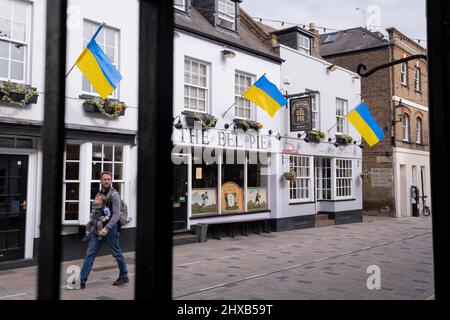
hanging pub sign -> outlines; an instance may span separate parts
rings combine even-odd
[[[304,97],[294,98],[290,99],[290,120],[291,132],[307,131],[312,130],[312,96]]]

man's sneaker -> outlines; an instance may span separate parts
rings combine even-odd
[[[116,286],[128,283],[129,282],[129,278],[127,277],[123,277],[125,278],[119,278],[112,284]]]
[[[80,289],[85,289],[85,283],[80,283]]]

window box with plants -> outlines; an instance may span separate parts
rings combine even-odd
[[[116,99],[103,99],[100,97],[84,95],[80,95],[80,98],[85,100],[83,104],[84,111],[90,113],[99,113],[108,118],[116,118],[119,116],[123,116],[127,107],[126,103],[119,101]]]
[[[12,105],[23,107],[30,104],[36,104],[38,99],[37,89],[30,86],[16,83],[9,81],[4,81],[0,83],[0,101],[5,102]]]
[[[305,141],[309,143],[320,143],[325,140],[326,135],[325,133],[318,130],[311,130],[307,132],[306,136]]]
[[[336,137],[336,143],[339,145],[345,146],[349,145],[353,143],[353,138],[351,136],[344,134],[337,134]]]
[[[244,131],[245,132],[248,130],[253,130],[257,132],[259,132],[263,127],[263,125],[262,124],[255,121],[236,118],[232,121],[234,121],[235,127],[236,129],[240,129]]]
[[[203,130],[207,130],[215,127],[217,123],[217,118],[211,114],[195,112],[191,111],[183,111],[182,113],[186,118],[186,122],[189,127],[194,127],[196,122],[200,123],[202,127]]]

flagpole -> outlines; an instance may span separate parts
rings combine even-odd
[[[92,35],[91,41],[96,38],[96,37],[100,31],[106,24],[104,21],[97,29],[93,36]],[[76,66],[76,62],[75,62],[68,72],[65,77],[67,80],[67,78],[75,67]]]
[[[231,109],[236,105],[237,101],[236,101],[224,112],[226,113],[223,113],[222,117],[226,117],[225,116],[229,111]],[[242,96],[241,97],[242,99]]]

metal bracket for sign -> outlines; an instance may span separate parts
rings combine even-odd
[[[305,97],[312,96],[321,92],[318,91],[310,91],[302,93],[287,95],[289,94],[284,95],[285,98],[288,99],[303,97]]]
[[[362,77],[368,77],[378,71],[395,65],[410,61],[411,60],[422,59],[427,60],[427,56],[422,54],[418,54],[420,55],[413,55],[405,58],[390,62],[390,63],[383,64],[373,68],[367,72],[363,73],[362,71],[366,71],[367,67],[363,64],[359,64],[357,68],[357,74]]]

